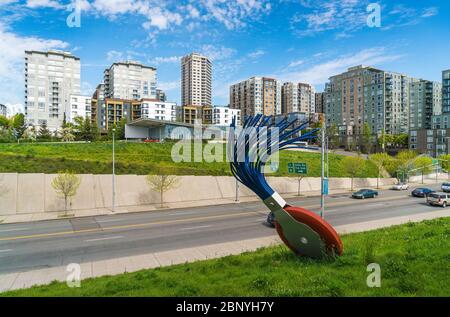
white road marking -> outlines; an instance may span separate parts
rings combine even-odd
[[[192,230],[205,228],[212,227],[212,225],[207,225],[203,226],[199,226],[193,227],[181,228],[180,231],[183,230]]]
[[[192,211],[194,212],[177,212],[168,214],[169,216],[180,215],[180,216],[183,215],[187,215],[200,213],[198,212]]]
[[[125,238],[122,236],[114,236],[110,237],[100,238],[94,239],[90,239],[84,241],[86,242],[93,242],[98,241],[109,240],[116,239]]]
[[[101,220],[97,220],[97,223],[102,223],[115,222],[124,220],[124,218],[119,218],[121,219],[113,219]]]
[[[5,232],[21,231],[29,229],[30,228],[13,228],[15,229],[10,229],[0,230],[0,233]]]
[[[10,252],[14,250],[10,249],[7,249],[5,250],[0,250],[0,253],[5,252]]]

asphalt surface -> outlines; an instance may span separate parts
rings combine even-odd
[[[72,219],[12,224],[0,224],[0,274],[86,262],[204,245],[270,236],[276,234],[273,228],[269,227],[264,223],[269,210],[260,202],[244,203],[180,209],[123,214]],[[425,199],[410,197],[411,188],[403,192],[389,190],[379,191],[379,196],[373,199],[357,200],[350,198],[348,194],[333,195],[326,198],[325,219],[333,225],[341,225],[435,211],[441,208],[426,206]],[[304,207],[316,212],[320,211],[320,197],[315,197],[287,199],[289,204]],[[427,186],[435,190],[439,186]]]

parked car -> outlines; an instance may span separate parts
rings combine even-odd
[[[376,198],[374,197],[378,196],[378,192],[374,190],[370,189],[362,189],[358,191],[353,193],[352,196],[353,198],[360,199],[371,198]]]
[[[400,184],[396,184],[391,187],[392,190],[408,190],[409,186],[408,184],[404,183],[398,183]]]
[[[275,215],[273,211],[272,211],[268,214],[267,219],[267,224],[271,227],[275,227]]]
[[[435,192],[435,191],[429,188],[415,188],[411,193],[412,196],[415,197],[427,197],[430,193]]]
[[[445,208],[449,203],[450,199],[450,194],[442,192],[433,192],[435,193],[430,193],[427,197],[427,203],[430,205],[436,205],[441,206]]]
[[[450,192],[450,182],[444,182],[441,187],[442,191],[445,192]]]

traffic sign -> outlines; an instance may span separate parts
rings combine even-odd
[[[307,164],[305,163],[288,163],[288,173],[293,174],[307,175]]]

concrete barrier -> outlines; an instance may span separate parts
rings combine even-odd
[[[62,211],[64,207],[64,200],[56,194],[51,184],[55,174],[28,174],[6,173],[0,175],[0,215],[10,215]],[[165,203],[175,203],[208,200],[234,199],[236,190],[234,177],[218,176],[180,176],[178,185],[164,194]],[[99,175],[85,174],[81,176],[81,183],[76,196],[72,198],[71,209],[76,210],[106,208],[112,207],[112,175]],[[149,187],[144,176],[130,175],[118,175],[116,179],[116,206],[119,207],[148,205],[160,203],[160,195]],[[298,189],[298,180],[294,177],[268,177],[268,182],[281,194],[296,194]],[[320,178],[312,178],[308,177],[301,180],[301,191],[320,191]],[[330,178],[330,189],[350,189],[351,178]],[[354,188],[375,187],[377,183],[377,179],[354,179]],[[254,196],[252,191],[242,185],[239,187],[240,197],[249,197]],[[395,183],[395,179],[380,179],[380,185],[389,185]]]

